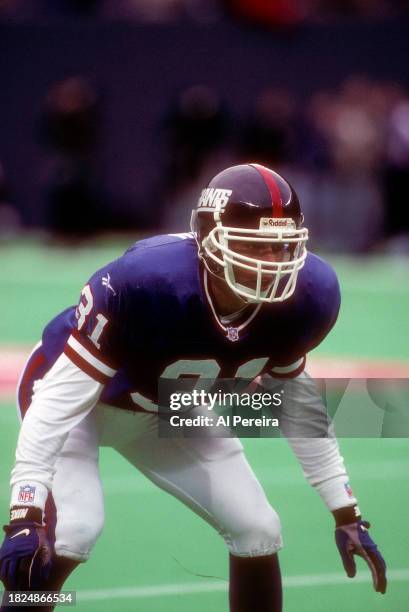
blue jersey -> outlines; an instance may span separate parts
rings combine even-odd
[[[299,273],[295,292],[288,300],[250,307],[241,320],[224,326],[215,312],[206,284],[205,272],[197,254],[197,246],[193,234],[158,236],[137,242],[119,258],[96,272],[82,291],[79,303],[65,310],[49,323],[43,332],[43,350],[50,366],[63,351],[80,368],[104,385],[101,401],[124,409],[156,411],[158,378],[198,377],[211,378],[255,377],[265,373],[281,376],[296,376],[304,367],[306,354],[323,340],[336,321],[340,304],[340,294],[337,278],[331,266],[310,252],[303,268]]]

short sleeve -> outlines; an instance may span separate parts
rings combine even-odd
[[[303,357],[286,366],[272,366],[268,372],[272,377],[277,378],[294,378],[300,375],[304,370],[306,363],[306,356]]]
[[[109,268],[103,268],[94,275],[82,290],[78,304],[75,311],[76,325],[68,339],[63,351],[73,363],[96,381],[106,385],[119,368],[121,351],[120,326],[120,313],[121,295],[119,284],[115,282],[115,276]]]
[[[306,357],[309,352],[320,345],[335,325],[340,308],[341,298],[339,283],[334,270],[325,262],[318,257],[314,256],[310,258],[306,277],[300,285],[298,299],[285,322],[288,339],[285,349],[279,357],[270,361],[268,372],[272,377],[281,378],[296,378],[304,371],[306,363]]]

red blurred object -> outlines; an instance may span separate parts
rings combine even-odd
[[[276,26],[289,25],[294,25],[302,21],[305,15],[305,3],[301,0],[226,0],[226,4],[229,9],[234,14],[249,21],[256,22],[266,25]]]

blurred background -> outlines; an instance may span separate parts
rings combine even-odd
[[[275,168],[291,181],[300,197],[310,234],[310,247],[333,263],[341,282],[343,303],[337,327],[310,358],[309,370],[318,375],[356,377],[409,377],[409,0],[0,0],[0,503],[6,517],[9,475],[18,428],[12,399],[20,368],[50,317],[77,300],[82,286],[97,267],[120,255],[135,239],[156,233],[186,231],[198,194],[214,174],[229,165],[253,160]],[[181,562],[201,574],[226,576],[224,550],[215,533],[128,468],[119,458],[104,451],[102,463],[107,499],[107,526],[94,556],[71,583],[82,591],[82,610],[112,609],[120,596],[120,610],[135,610],[135,596],[145,611],[225,609],[225,583],[199,581],[173,560],[174,551],[179,549]],[[305,485],[285,445],[275,440],[273,471],[268,439],[246,442],[247,453],[272,502],[282,516],[287,547],[281,557],[288,585],[287,611],[356,609],[409,612],[408,531],[396,533],[385,553],[392,566],[393,587],[387,599],[371,594],[366,577],[345,586],[327,530],[332,527],[319,501]],[[396,525],[408,504],[408,439],[393,440],[343,440],[342,447],[359,494],[384,543],[392,506]],[[117,525],[136,522],[147,527],[134,536],[133,551],[144,551],[143,568],[121,555],[122,532]],[[110,580],[103,582],[106,558],[117,545],[119,562]],[[320,558],[306,561],[312,530]],[[119,496],[129,495],[135,506],[124,511]],[[307,504],[311,511],[300,517],[298,509]],[[178,521],[170,530],[168,517]],[[164,551],[161,557],[146,550]]]
[[[409,75],[409,2],[400,0],[0,0],[0,230],[3,238],[38,229],[52,237],[84,239],[101,232],[125,230],[135,232],[184,231],[199,190],[221,167],[253,159],[278,169],[292,181],[300,195],[311,232],[311,247],[332,252],[361,254],[377,252],[409,254]]]

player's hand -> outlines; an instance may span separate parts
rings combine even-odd
[[[51,549],[46,534],[45,526],[35,520],[11,521],[9,525],[4,526],[5,536],[3,543],[0,549],[0,578],[7,590],[39,590],[43,580],[47,578],[51,567]]]
[[[375,591],[384,594],[387,588],[386,569],[386,564],[376,545],[370,536],[368,532],[370,525],[367,521],[359,520],[358,521],[336,527],[335,534],[336,543],[347,575],[351,578],[355,576],[356,572],[356,567],[354,555],[359,555],[365,560],[369,567],[372,575],[373,584]]]

